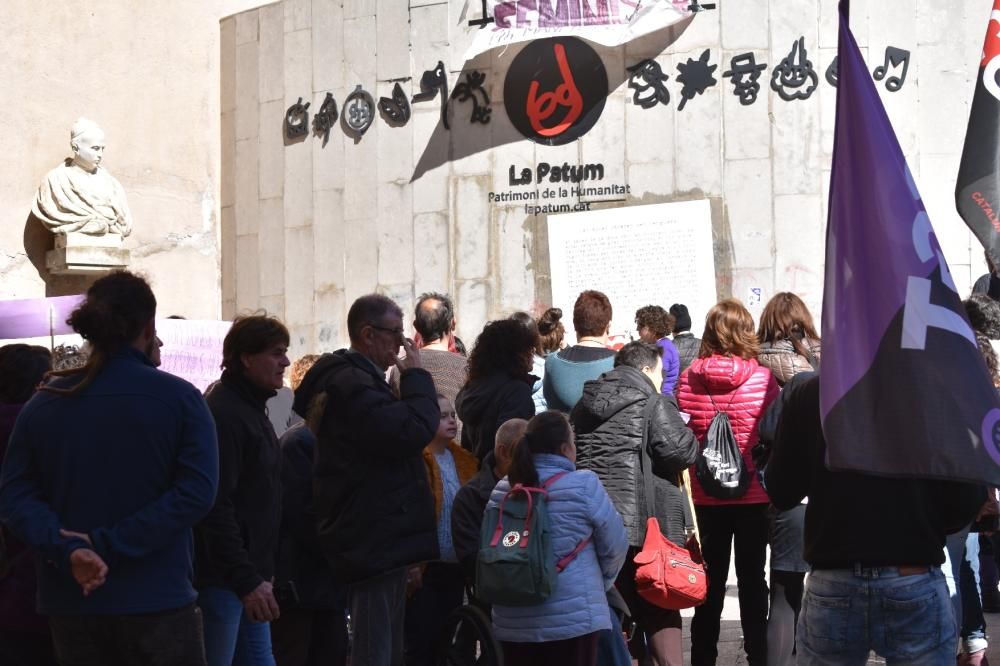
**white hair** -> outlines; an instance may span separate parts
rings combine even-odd
[[[100,127],[93,121],[84,117],[79,117],[74,123],[71,128],[71,142],[74,141],[81,136],[92,131],[101,131]]]

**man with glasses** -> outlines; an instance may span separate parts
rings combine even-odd
[[[440,415],[433,379],[420,365],[420,351],[404,335],[401,310],[390,298],[374,294],[356,299],[347,315],[351,348],[323,356],[306,375],[296,394],[295,410],[316,426],[318,443],[315,473],[315,501],[320,545],[339,582],[349,585],[349,600],[353,631],[351,666],[397,666],[402,665],[406,575],[408,565],[439,558],[434,505],[422,457],[422,449],[435,437]],[[386,383],[385,372],[396,365],[400,375],[398,396]],[[406,357],[398,358],[401,345]]]

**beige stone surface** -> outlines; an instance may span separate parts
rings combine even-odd
[[[223,221],[235,230],[223,234],[223,309],[270,307],[290,322],[294,354],[346,345],[345,312],[355,297],[374,290],[392,296],[408,311],[419,292],[450,291],[458,305],[459,333],[470,345],[484,322],[517,309],[542,307],[550,296],[546,216],[526,214],[522,202],[488,203],[489,192],[510,191],[509,167],[535,169],[538,163],[603,163],[606,183],[627,183],[632,190],[623,200],[597,202],[597,206],[637,205],[705,197],[711,202],[718,294],[748,300],[753,289],[766,301],[777,290],[797,290],[817,312],[820,303],[835,94],[822,75],[836,51],[836,0],[744,0],[724,3],[690,23],[617,49],[600,49],[612,88],[601,120],[583,139],[559,147],[540,146],[519,137],[503,107],[503,78],[520,45],[497,51],[466,64],[462,54],[472,32],[463,24],[463,0],[286,0],[221,22],[221,109]],[[974,243],[955,213],[951,195],[985,19],[969,8],[944,13],[933,0],[903,0],[896,4],[854,0],[854,31],[872,70],[888,44],[913,50],[910,75],[902,92],[883,96],[959,284],[967,286],[982,267]],[[342,114],[345,97],[359,84],[376,99],[389,95],[397,79],[409,97],[420,91],[420,76],[440,60],[445,63],[450,91],[465,78],[462,68],[483,70],[492,103],[492,122],[486,126],[469,124],[470,103],[450,102],[451,131],[443,129],[438,98],[413,105],[408,125],[392,128],[379,117],[359,140],[334,127],[327,142],[312,134],[298,142],[286,142],[280,132],[284,109],[299,96],[311,100],[310,120],[331,91]],[[819,90],[808,101],[784,102],[769,88],[770,74],[801,34],[819,78]],[[654,56],[669,76],[670,104],[645,111],[633,103],[624,68]],[[733,57],[749,50],[767,65],[756,104],[742,106],[723,74]],[[678,64],[709,48],[718,83],[679,109]],[[964,36],[967,46],[942,39],[932,23]],[[256,124],[243,126],[243,104]],[[257,82],[255,100],[243,80]],[[958,118],[942,129],[940,118]],[[535,182],[517,191],[538,191]]]
[[[99,120],[109,139],[104,163],[124,187],[134,213],[136,230],[125,243],[132,255],[131,266],[150,275],[162,306],[195,318],[217,318],[221,309],[219,227],[221,180],[222,96],[235,108],[236,100],[221,91],[221,68],[235,66],[236,40],[256,38],[249,24],[220,30],[220,18],[260,5],[260,0],[177,0],[167,3],[142,3],[101,0],[85,3],[41,3],[30,0],[6,0],[0,9],[5,34],[0,61],[0,106],[5,109],[5,132],[10,158],[0,170],[0,209],[5,219],[0,228],[0,298],[42,296],[47,292],[43,253],[25,247],[25,239],[34,229],[27,216],[34,193],[46,172],[66,154],[69,124],[81,114]],[[225,62],[220,56],[225,41],[231,54]],[[50,281],[49,294],[59,291],[58,281]],[[175,283],[193,287],[173,292]],[[230,70],[229,85],[236,84]]]

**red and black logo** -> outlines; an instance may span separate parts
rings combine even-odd
[[[514,127],[528,139],[546,145],[564,145],[582,136],[593,127],[602,113],[608,92],[607,72],[599,55],[584,41],[571,37],[540,39],[531,43],[514,58],[507,73],[504,86],[504,101],[507,113]]]

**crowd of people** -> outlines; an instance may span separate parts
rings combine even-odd
[[[735,566],[743,644],[748,664],[864,664],[871,650],[898,664],[985,664],[985,611],[1000,605],[995,489],[947,481],[878,478],[826,470],[818,404],[821,340],[807,306],[793,293],[777,293],[757,321],[736,299],[713,305],[697,339],[685,304],[643,306],[634,314],[638,338],[616,350],[609,345],[613,303],[600,291],[583,291],[572,308],[573,344],[567,344],[561,309],[519,313],[486,324],[466,355],[451,298],[428,292],[416,301],[410,339],[399,305],[379,294],[358,297],[348,312],[349,348],[290,361],[288,328],[267,314],[238,317],[224,339],[219,380],[202,393],[184,380],[160,371],[155,296],[143,278],[121,270],[96,280],[68,322],[87,343],[86,361],[55,371],[49,349],[21,344],[0,347],[0,662],[14,666],[142,665],[435,666],[451,614],[465,603],[486,610],[508,666],[680,665],[684,660],[681,612],[654,604],[636,589],[636,563],[654,516],[664,537],[704,563],[709,585],[690,625],[690,664],[715,665],[729,569]],[[490,604],[475,593],[485,513],[500,511],[515,488],[544,488],[552,552],[561,559],[555,587],[545,600],[525,605]],[[738,493],[721,496],[695,470],[720,413],[727,416],[747,480]],[[965,303],[987,366],[1000,386],[993,344],[1000,336],[1000,303],[975,294]]]

